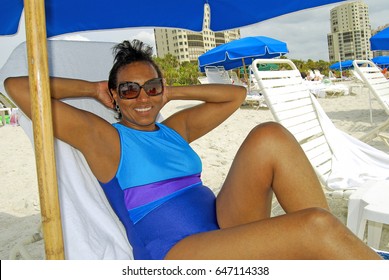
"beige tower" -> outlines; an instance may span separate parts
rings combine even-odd
[[[162,57],[169,53],[176,57],[180,63],[187,61],[197,61],[198,57],[199,56],[209,50],[217,46],[240,38],[240,30],[236,29],[222,32],[214,32],[209,29],[210,17],[210,12],[208,6],[206,6],[204,18],[203,31],[201,32],[195,32],[179,29],[154,29],[155,40],[157,56]]]
[[[330,20],[331,32],[327,36],[329,55],[329,61],[341,61],[357,59],[372,59],[372,53],[370,49],[370,44],[371,30],[368,7],[362,0],[354,2],[343,4],[334,8],[330,12]]]

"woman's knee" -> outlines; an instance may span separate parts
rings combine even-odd
[[[266,122],[261,124],[260,124],[253,128],[247,137],[245,141],[245,145],[251,145],[262,152],[267,153],[273,151],[277,153],[281,152],[280,148],[285,147],[287,152],[291,147],[295,147],[299,146],[297,142],[291,133],[285,128],[281,124],[274,122]]]
[[[306,209],[304,215],[303,220],[304,220],[303,224],[303,228],[313,236],[320,239],[324,243],[326,239],[332,239],[333,235],[337,238],[343,231],[347,230],[345,226],[332,214],[328,211],[322,208],[314,207],[316,208],[310,208]]]
[[[275,142],[273,141],[284,140],[286,136],[288,139],[291,135],[289,131],[279,123],[270,121],[271,122],[268,122],[262,123],[254,127],[251,131],[248,136],[248,138],[252,138],[261,142],[262,143],[268,141]]]

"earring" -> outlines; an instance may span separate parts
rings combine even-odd
[[[121,113],[120,108],[117,104],[115,108],[115,109],[119,115]]]

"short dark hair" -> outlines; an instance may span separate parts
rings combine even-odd
[[[137,62],[146,62],[150,64],[156,71],[159,78],[162,78],[162,73],[157,65],[154,61],[152,57],[153,51],[152,47],[146,44],[139,40],[135,39],[130,43],[127,39],[121,43],[117,44],[113,49],[114,59],[114,63],[112,69],[110,70],[108,84],[109,89],[116,89],[117,85],[117,74],[120,69],[125,66],[132,63]]]

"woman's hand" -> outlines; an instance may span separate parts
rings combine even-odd
[[[104,105],[109,108],[114,109],[114,100],[108,88],[108,82],[106,81],[101,81],[96,83],[96,99]]]

